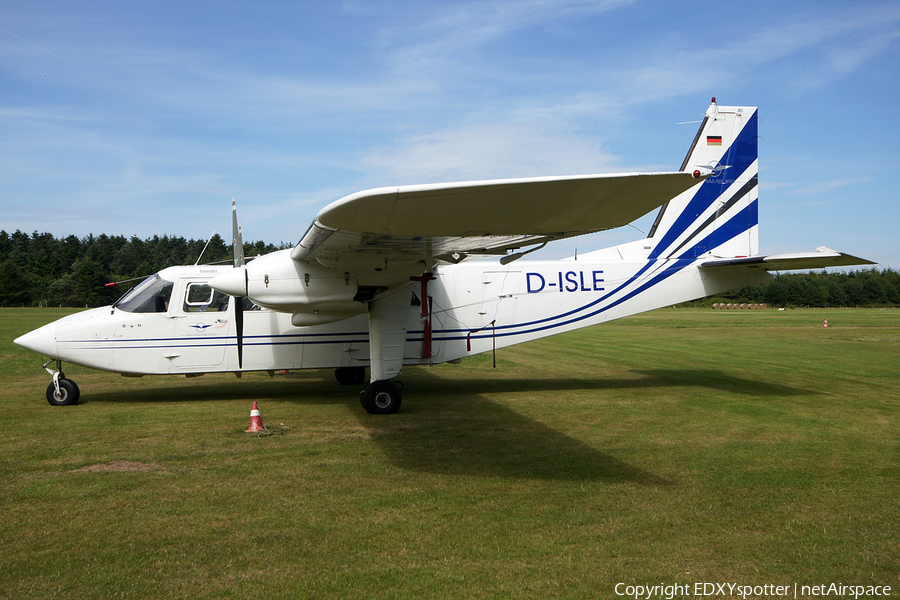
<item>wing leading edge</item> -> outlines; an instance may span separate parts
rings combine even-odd
[[[386,260],[420,260],[426,255],[455,262],[469,254],[501,254],[511,249],[622,226],[658,207],[700,181],[689,172],[616,174],[496,180],[378,188],[352,194],[325,207],[292,253],[294,260],[316,259],[327,266]]]

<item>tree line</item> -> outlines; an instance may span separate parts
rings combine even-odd
[[[115,301],[121,293],[114,288],[105,287],[106,283],[145,277],[169,266],[197,263],[203,251],[202,264],[229,262],[233,254],[231,246],[217,234],[207,241],[165,235],[146,238],[101,235],[82,238],[72,235],[59,240],[49,233],[26,234],[18,230],[11,234],[0,230],[0,306],[59,306],[74,307],[107,305]],[[771,306],[823,307],[834,306],[885,306],[900,305],[900,274],[895,269],[867,269],[834,273],[820,272],[781,275],[767,282],[747,287],[725,299],[720,297],[701,300],[690,304],[705,306],[717,302],[765,303]],[[245,256],[253,256],[288,247],[285,243],[277,245],[258,241],[244,244]]]
[[[233,255],[232,246],[215,233],[208,241],[166,235],[147,238],[102,235],[80,238],[73,235],[59,239],[48,233],[27,234],[17,230],[11,234],[0,230],[0,306],[40,306],[91,307],[112,304],[122,293],[104,284],[148,276],[168,266],[195,264],[202,255],[201,264],[231,262]],[[258,241],[244,244],[244,256],[254,256],[290,246],[286,244],[275,245]]]
[[[766,282],[746,287],[725,299],[719,297],[703,299],[689,304],[703,306],[709,306],[716,302],[751,303],[765,303],[770,307],[879,307],[900,305],[900,272],[891,268],[884,269],[871,268],[840,272],[817,272],[781,274]]]

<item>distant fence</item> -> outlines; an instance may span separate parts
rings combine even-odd
[[[714,303],[712,306],[713,309],[742,310],[757,309],[766,309],[768,305],[764,303],[760,304],[735,303]]]

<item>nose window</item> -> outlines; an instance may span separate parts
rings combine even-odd
[[[127,293],[115,304],[116,308],[127,312],[140,313],[163,313],[167,311],[174,283],[163,279],[157,275],[148,278]]]

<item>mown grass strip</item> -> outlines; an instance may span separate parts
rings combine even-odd
[[[900,312],[875,310],[726,312],[667,309],[500,351],[497,370],[484,355],[457,365],[406,369],[403,412],[386,418],[364,413],[352,391],[336,384],[330,372],[301,372],[272,379],[265,375],[130,379],[73,368],[68,373],[82,386],[83,405],[54,409],[42,398],[49,378],[40,368],[40,358],[11,344],[11,338],[59,316],[58,311],[1,309],[0,314],[0,365],[5,375],[0,399],[7,423],[0,436],[3,561],[0,588],[10,598],[225,597],[493,598],[612,597],[616,582],[867,583],[900,586],[900,506],[896,501],[900,471],[898,404],[900,396]],[[262,439],[245,433],[251,401],[258,401],[267,424],[284,429],[286,435]]]

